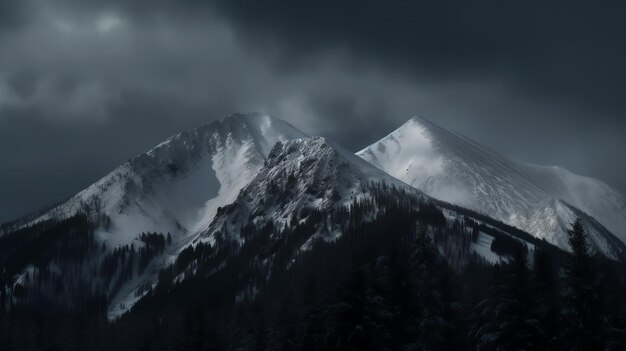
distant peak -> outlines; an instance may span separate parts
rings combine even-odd
[[[403,124],[397,128],[386,137],[383,139],[394,139],[406,137],[411,138],[417,137],[430,140],[435,136],[440,136],[452,133],[446,129],[432,122],[428,119],[419,115],[415,115],[408,120]]]
[[[437,128],[435,129],[447,130],[436,123],[433,122],[429,119],[420,115],[416,115],[412,117],[402,126],[407,125],[420,126],[420,127],[428,129],[432,129]]]
[[[411,117],[408,122],[417,123],[427,123],[432,124],[432,122],[426,118],[420,115],[416,115],[412,117]]]

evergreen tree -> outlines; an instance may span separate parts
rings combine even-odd
[[[518,249],[511,262],[502,266],[501,271],[495,271],[497,277],[488,294],[474,309],[472,334],[478,349],[531,350],[537,349],[541,339],[541,333],[535,312],[535,303],[532,299],[531,275],[529,270],[526,250]]]
[[[563,339],[570,344],[568,348],[574,350],[599,350],[603,348],[603,334],[604,326],[600,298],[597,291],[597,276],[596,261],[591,252],[591,246],[582,223],[579,219],[574,222],[570,231],[569,242],[572,250],[565,265],[564,298],[565,305],[562,322],[565,327]]]
[[[362,350],[368,347],[369,330],[366,330],[366,313],[368,294],[365,275],[362,269],[356,269],[352,274],[349,286],[342,299],[331,307],[333,314],[327,326],[330,334],[325,341],[327,349],[340,350]]]
[[[504,288],[503,301],[504,304],[501,317],[500,335],[501,339],[500,347],[510,350],[536,350],[539,343],[540,335],[539,324],[536,318],[535,311],[536,306],[532,296],[534,291],[531,287],[532,282],[530,272],[528,266],[527,253],[525,249],[521,249],[517,251],[512,263],[508,265],[506,271],[508,283]]]
[[[412,256],[412,273],[415,278],[416,292],[414,304],[417,304],[417,329],[415,335],[414,349],[438,349],[444,342],[443,336],[446,323],[442,318],[443,304],[441,291],[439,285],[441,271],[439,269],[441,262],[427,232],[427,227],[423,226],[419,228],[415,244],[415,250]]]
[[[537,347],[541,349],[558,349],[559,331],[559,318],[560,306],[558,274],[557,268],[554,260],[548,252],[540,248],[535,248],[533,259],[533,271],[534,287],[533,294],[536,298],[536,305],[537,317],[542,334]]]

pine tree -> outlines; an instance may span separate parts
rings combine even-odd
[[[541,340],[537,346],[542,349],[557,349],[558,345],[560,300],[559,296],[558,275],[557,268],[551,255],[543,249],[537,247],[534,252],[533,267],[533,276],[535,288],[533,294],[536,298],[537,304],[537,317],[542,334]]]
[[[343,350],[361,350],[369,345],[368,340],[369,335],[367,331],[366,320],[368,295],[365,273],[362,269],[356,269],[352,274],[350,285],[343,295],[342,299],[332,306],[330,306],[333,315],[326,327],[330,331],[330,335],[324,340],[328,348]]]
[[[504,302],[501,329],[501,341],[500,345],[507,349],[530,350],[536,349],[539,342],[540,331],[538,322],[534,313],[535,304],[532,298],[531,279],[526,250],[518,250],[512,263],[507,267],[508,283],[504,288],[504,294],[503,298]]]
[[[532,298],[532,282],[525,247],[521,247],[515,254],[512,261],[500,268],[496,267],[493,271],[496,275],[495,281],[488,292],[474,308],[472,319],[473,326],[470,334],[474,339],[478,349],[529,350],[537,350],[541,340],[541,330],[536,317],[535,302]]]
[[[417,312],[418,324],[416,339],[413,345],[419,349],[435,349],[444,342],[442,335],[445,327],[445,321],[442,320],[442,314],[443,304],[441,298],[441,292],[438,285],[440,271],[438,271],[439,261],[436,251],[428,234],[425,225],[419,228],[415,244],[415,250],[412,256],[412,273],[415,277],[416,289],[415,303],[417,304],[418,314]]]
[[[573,225],[569,233],[570,235],[569,241],[572,251],[565,266],[565,276],[564,299],[566,305],[563,313],[564,340],[570,343],[569,349],[576,350],[598,350],[603,348],[603,320],[600,306],[601,300],[597,293],[597,271],[595,259],[591,252],[591,246],[582,223],[578,218]]]

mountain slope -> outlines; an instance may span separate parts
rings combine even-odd
[[[258,114],[236,114],[219,121],[171,137],[146,153],[133,158],[66,202],[31,220],[19,223],[13,227],[26,226],[49,219],[62,220],[80,212],[87,213],[104,224],[97,231],[98,237],[112,247],[128,244],[141,232],[170,232],[176,237],[195,233],[206,228],[211,221],[218,207],[232,202],[242,187],[250,181],[262,166],[272,146],[278,141],[307,136],[284,121]]]
[[[283,226],[293,221],[299,221],[304,219],[309,210],[327,210],[339,206],[347,206],[371,196],[367,186],[371,183],[382,183],[399,188],[412,189],[407,185],[372,166],[336,144],[321,137],[312,137],[277,143],[271,151],[265,166],[250,183],[242,190],[234,203],[223,209],[203,236],[213,242],[216,232],[227,232],[237,240],[241,240],[238,232],[241,226],[251,222],[255,223],[272,221],[274,225]],[[341,229],[329,227],[318,234],[328,240],[332,240],[341,235]]]
[[[623,244],[626,240],[626,203],[624,196],[600,181],[575,175],[561,168],[539,166],[512,160],[459,134],[444,129],[420,117],[415,117],[384,138],[360,151],[356,154],[388,173],[436,198],[478,211],[522,229],[567,249],[567,229],[577,209],[588,214],[598,221],[587,221],[587,226],[595,246],[611,257],[617,257],[624,251],[623,245],[617,245],[607,232],[617,236]]]
[[[417,217],[398,219],[415,225],[419,222],[441,230],[432,232],[441,251],[455,266],[460,267],[475,253],[480,257],[496,263],[504,259],[505,254],[492,252],[492,248],[486,245],[486,254],[478,253],[476,239],[471,237],[473,229],[485,239],[492,240],[497,237],[502,241],[514,242],[532,248],[539,246],[552,250],[551,246],[525,232],[473,211],[433,199],[420,191],[392,177],[352,154],[333,142],[321,137],[313,137],[277,143],[272,150],[265,165],[258,174],[241,192],[233,203],[219,210],[212,224],[193,245],[202,242],[220,250],[224,243],[232,242],[236,246],[244,245],[252,237],[244,233],[270,226],[270,241],[301,226],[309,226],[310,231],[296,250],[309,250],[315,241],[334,242],[354,225],[354,218],[362,225],[395,215],[389,212],[399,208],[417,213]],[[377,228],[384,233],[391,232],[393,228]]]
[[[346,212],[351,205],[372,199],[371,183],[383,183],[422,196],[421,193],[369,164],[343,148],[321,137],[288,140],[276,143],[262,166],[248,184],[244,186],[233,202],[217,209],[217,213],[211,224],[194,235],[181,245],[174,245],[169,249],[172,254],[171,258],[163,257],[154,263],[154,273],[141,282],[126,285],[111,303],[108,313],[110,318],[115,318],[124,313],[142,298],[147,286],[153,288],[163,283],[162,277],[157,278],[157,273],[172,262],[174,267],[186,267],[181,261],[191,254],[201,252],[203,247],[215,248],[220,255],[239,251],[241,247],[258,241],[258,245],[276,245],[277,236],[262,240],[249,233],[264,228],[284,229],[288,226],[306,225],[307,222],[315,226],[315,231],[302,236],[296,251],[309,250],[316,240],[333,241],[342,236],[343,226],[329,218],[321,225],[316,222],[333,211]],[[197,269],[221,270],[223,265],[210,266],[195,263],[194,273]],[[182,279],[191,273],[181,271],[176,273]]]
[[[224,119],[171,137],[146,153],[133,158],[67,201],[40,215],[19,220],[3,228],[2,235],[10,242],[15,241],[14,234],[23,232],[22,238],[32,238],[31,243],[19,241],[25,251],[41,245],[50,229],[66,222],[88,221],[90,230],[79,242],[87,247],[82,254],[82,268],[67,264],[67,271],[53,262],[38,262],[37,274],[51,269],[74,281],[95,281],[88,284],[101,286],[110,309],[108,315],[115,316],[125,311],[141,297],[142,286],[148,286],[154,282],[158,271],[176,257],[180,249],[208,228],[218,208],[233,202],[242,188],[255,177],[264,164],[271,147],[277,142],[307,136],[286,122],[259,114],[235,114]],[[34,261],[15,266],[14,274],[23,274]],[[143,262],[124,261],[124,257],[132,256],[136,251]],[[168,245],[159,244],[159,239],[168,237]],[[85,275],[88,271],[101,273],[89,278]],[[77,239],[71,237],[63,240],[71,242]],[[111,259],[110,269],[104,268]],[[154,236],[143,237],[144,232]],[[55,231],[53,235],[66,235]],[[96,244],[99,250],[91,249]]]
[[[357,260],[376,260],[380,252],[403,244],[403,237],[410,241],[422,233],[431,237],[438,253],[453,267],[460,271],[470,262],[506,263],[519,249],[531,256],[536,248],[540,247],[558,258],[563,251],[524,232],[472,211],[435,200],[380,170],[324,138],[312,137],[276,143],[264,166],[250,183],[244,187],[234,202],[220,209],[210,227],[180,253],[176,261],[162,270],[152,295],[138,303],[137,308],[144,311],[151,298],[158,295],[157,300],[171,298],[168,294],[173,291],[204,289],[208,291],[199,295],[213,303],[213,298],[224,299],[216,305],[254,301],[259,295],[275,293],[271,291],[290,282],[309,279],[309,274],[301,276],[297,272],[312,261],[337,262],[337,266],[331,266],[334,274],[340,272],[347,273]],[[314,263],[310,275],[322,275],[326,268]],[[294,285],[300,289],[307,285],[299,283]],[[323,278],[333,281],[332,274]],[[197,281],[212,282],[202,284]]]
[[[588,225],[593,243],[612,257],[624,257],[624,245],[592,217],[563,200],[554,198],[532,177],[515,169],[514,163],[494,153],[484,153],[481,148],[458,136],[449,140],[414,138],[415,123],[375,148],[376,165],[393,164],[391,175],[325,138],[308,137],[285,122],[258,114],[230,116],[221,121],[173,136],[145,154],[135,157],[66,202],[41,215],[26,218],[4,227],[0,242],[0,296],[8,296],[11,304],[49,305],[73,311],[89,308],[105,311],[110,318],[117,318],[153,292],[187,280],[228,273],[227,282],[237,284],[226,289],[233,299],[253,298],[259,287],[259,276],[264,280],[277,267],[282,274],[303,254],[340,241],[346,234],[350,238],[341,245],[360,239],[361,232],[374,233],[378,241],[399,231],[413,237],[419,227],[426,227],[440,254],[457,270],[475,259],[494,263],[506,261],[517,248],[529,251],[539,245],[554,253],[560,251],[529,234],[477,213],[433,199],[402,180],[415,184],[418,178],[397,179],[392,176],[399,169],[420,170],[429,174],[421,185],[438,196],[465,194],[468,186],[500,194],[494,204],[488,196],[481,198],[492,211],[478,210],[491,216],[508,213],[512,217],[495,217],[507,223],[522,219],[552,243],[564,247],[567,241],[564,232],[574,216],[582,217]],[[454,145],[455,140],[459,145],[444,154],[431,145]],[[451,158],[464,165],[448,172]],[[60,280],[65,283],[61,292],[58,287]]]

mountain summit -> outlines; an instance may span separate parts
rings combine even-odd
[[[282,227],[294,221],[298,222],[304,220],[311,211],[331,210],[342,206],[347,207],[362,200],[372,198],[371,189],[372,184],[380,184],[405,190],[420,196],[421,193],[364,161],[335,143],[323,137],[311,137],[276,143],[269,155],[265,165],[248,185],[243,188],[236,200],[217,215],[209,230],[203,235],[213,242],[216,233],[235,233],[235,240],[241,240],[239,229],[246,224],[252,222],[258,224],[271,222],[273,226]],[[331,223],[321,229],[311,240],[318,238],[331,241],[342,235],[342,231]]]
[[[618,247],[609,231],[626,243],[626,201],[620,193],[601,181],[577,175],[560,167],[541,166],[513,160],[458,133],[447,130],[421,117],[414,117],[381,140],[359,151],[357,155],[388,173],[433,197],[481,212],[542,238],[564,249],[568,248],[567,230],[576,217],[593,217],[596,221],[589,219],[587,224],[594,246],[610,256],[615,256]]]
[[[246,114],[234,114],[216,122],[174,135],[147,152],[131,159],[65,202],[42,214],[21,219],[8,226],[4,226],[0,235],[10,233],[29,228],[44,227],[49,223],[59,223],[80,215],[86,215],[94,227],[95,240],[103,251],[90,254],[89,262],[83,265],[100,267],[101,256],[133,246],[139,248],[146,247],[142,234],[151,233],[170,237],[171,244],[166,247],[161,255],[151,260],[150,266],[132,279],[120,280],[115,288],[108,288],[110,305],[114,307],[108,314],[115,316],[125,311],[141,296],[135,293],[138,286],[154,283],[159,269],[177,256],[179,251],[208,228],[220,207],[230,204],[263,167],[271,148],[278,142],[308,136],[285,121],[256,113]]]
[[[171,232],[175,236],[193,234],[209,226],[218,208],[234,201],[239,192],[256,174],[262,167],[275,142],[308,136],[285,121],[256,113],[230,115],[222,120],[174,135],[147,152],[129,160],[95,183],[77,194],[64,203],[37,217],[17,222],[15,226],[31,225],[48,219],[63,220],[80,212],[89,214],[96,219],[107,223],[97,233],[101,240],[112,247],[129,243],[141,232]]]

